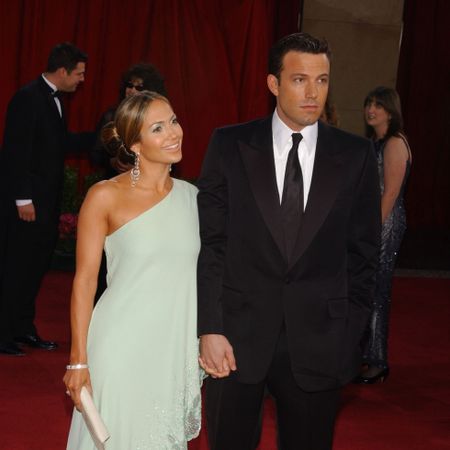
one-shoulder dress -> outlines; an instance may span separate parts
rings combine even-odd
[[[94,401],[111,435],[106,444],[106,450],[176,450],[187,449],[187,441],[198,435],[201,421],[201,403],[200,390],[203,374],[198,364],[196,276],[197,259],[200,246],[196,197],[197,189],[189,183],[174,178],[172,189],[163,200],[127,223],[107,237],[105,243],[108,271],[107,288],[94,309],[89,329],[87,349]],[[67,446],[67,450],[96,450],[79,411],[74,410]]]

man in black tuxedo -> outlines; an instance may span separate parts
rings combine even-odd
[[[359,342],[370,311],[380,231],[380,203],[375,156],[370,141],[318,122],[327,97],[330,66],[328,44],[302,32],[283,38],[270,49],[268,87],[276,98],[276,109],[271,117],[215,130],[211,139],[198,184],[201,245],[198,267],[200,362],[211,376],[206,385],[206,410],[210,443],[212,450],[253,450],[263,394],[266,386],[274,398],[277,408],[279,448],[285,450],[323,450],[331,448],[340,387],[354,377],[360,365]]]
[[[3,148],[0,155],[5,175],[2,179],[0,197],[0,353],[22,356],[24,352],[18,344],[49,350],[56,348],[58,344],[40,339],[34,324],[35,301],[42,279],[47,269],[56,243],[63,178],[64,156],[66,151],[86,149],[93,145],[94,133],[71,134],[67,130],[64,106],[59,97],[60,93],[75,92],[78,86],[84,79],[87,56],[70,43],[62,43],[53,48],[49,56],[47,70],[38,79],[23,87],[14,95],[8,106],[6,118]]]

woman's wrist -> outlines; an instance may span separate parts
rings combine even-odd
[[[74,348],[70,353],[69,360],[69,364],[87,364],[87,353],[84,349],[80,349]]]
[[[69,370],[75,370],[88,369],[89,367],[87,363],[71,363],[67,365],[66,364],[66,369]]]

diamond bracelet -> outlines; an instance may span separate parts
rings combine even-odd
[[[66,369],[69,370],[87,369],[89,368],[88,364],[82,364],[78,363],[80,364],[72,364],[66,365]]]

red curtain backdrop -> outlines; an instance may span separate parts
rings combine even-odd
[[[215,127],[246,120],[267,114],[271,104],[266,85],[266,60],[269,47],[280,36],[296,31],[298,15],[302,2],[298,0],[131,0],[124,2],[117,0],[74,0],[67,2],[52,0],[0,0],[0,53],[2,64],[0,75],[0,143],[3,135],[4,117],[8,101],[18,88],[36,77],[44,70],[49,50],[57,43],[69,39],[89,54],[86,82],[67,102],[70,128],[75,131],[93,129],[102,112],[117,101],[120,74],[130,65],[139,61],[153,62],[164,75],[171,100],[185,130],[184,157],[180,170],[181,177],[195,178],[198,174],[210,134]],[[410,229],[431,228],[450,229],[450,179],[448,172],[450,165],[450,30],[447,19],[450,15],[450,3],[444,0],[425,1],[409,0],[405,3],[405,20],[398,78],[398,89],[402,99],[406,129],[414,154],[414,162],[407,195],[408,216]],[[83,157],[74,159],[84,173],[92,169]]]
[[[404,25],[398,76],[398,89],[402,102],[406,131],[413,151],[413,165],[406,198],[409,227],[416,230],[429,229],[446,231],[449,236],[450,224],[450,49],[450,2],[443,0],[405,0]]]
[[[8,101],[17,89],[39,75],[45,68],[49,51],[57,43],[69,40],[89,54],[85,84],[66,101],[70,129],[76,131],[93,129],[102,112],[117,101],[120,75],[132,64],[140,61],[153,62],[164,75],[170,99],[184,129],[184,155],[179,174],[186,178],[195,178],[198,174],[210,134],[215,127],[247,120],[267,114],[269,110],[269,97],[266,85],[266,61],[269,47],[281,35],[295,32],[300,4],[298,0],[176,0],[74,0],[67,2],[52,0],[26,0],[18,1],[0,0],[0,53],[2,62],[0,100],[0,136],[3,135],[4,117]],[[85,156],[78,162],[82,173],[90,169]]]

